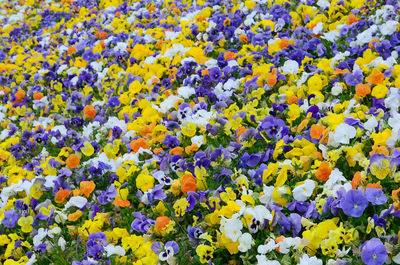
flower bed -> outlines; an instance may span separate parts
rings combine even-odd
[[[400,49],[400,4],[397,0],[379,1],[278,0],[214,1],[162,1],[82,0],[42,1],[1,1],[0,110],[0,263],[7,265],[16,264],[263,264],[399,264],[400,174],[397,169],[400,164],[400,68],[398,56]]]

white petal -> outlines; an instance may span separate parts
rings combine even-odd
[[[118,254],[116,255],[124,256],[126,252],[125,251],[121,246],[115,246],[110,244],[105,247],[105,251],[107,252],[107,257],[110,257],[111,255]]]
[[[64,211],[72,206],[74,206],[78,208],[82,208],[87,203],[87,199],[81,196],[75,196],[77,197],[72,197],[66,204],[64,208]]]

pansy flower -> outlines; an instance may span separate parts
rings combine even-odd
[[[381,241],[380,239],[376,238],[372,238],[364,243],[360,248],[361,250],[361,257],[364,263],[368,265],[379,265],[384,264],[387,256],[387,250],[385,246]]]
[[[353,217],[360,217],[363,213],[365,209],[368,205],[368,201],[363,194],[363,192],[359,190],[356,190],[352,189],[347,192],[341,200],[340,203],[341,207],[346,215]]]

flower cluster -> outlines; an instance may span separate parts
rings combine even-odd
[[[400,3],[396,0],[233,0],[160,1],[156,0],[82,0],[42,1],[27,0],[23,1],[0,1],[0,186],[0,264],[66,264],[81,265],[104,264],[317,264],[400,264],[399,232],[400,216],[400,79]]]

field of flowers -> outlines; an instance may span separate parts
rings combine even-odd
[[[121,264],[154,265],[158,264],[289,265],[400,264],[400,170],[400,63],[400,4],[398,0],[245,0],[145,1],[96,0],[0,0],[0,264],[114,265]]]

